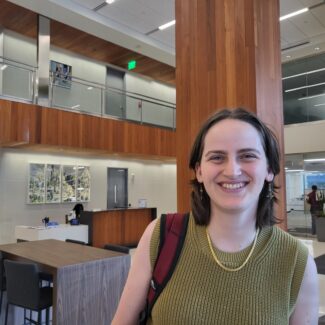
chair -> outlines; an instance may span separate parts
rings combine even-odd
[[[86,243],[82,241],[71,239],[67,239],[64,241],[68,242],[82,245],[86,245]]]
[[[3,261],[2,252],[0,252],[0,314],[1,316],[2,309],[3,291],[7,290],[6,289],[6,280],[4,272],[4,268]]]
[[[13,261],[9,260],[4,260],[4,264],[5,268],[7,285],[7,300],[5,320],[5,325],[7,324],[9,305],[15,305],[38,313],[38,318],[37,322],[27,317],[24,311],[24,322],[27,320],[34,324],[41,324],[42,312],[46,308],[46,324],[49,324],[49,310],[52,305],[52,301],[53,289],[50,287],[41,287],[38,266],[38,264]]]
[[[126,254],[129,254],[130,249],[129,248],[129,247],[122,246],[120,245],[110,244],[106,244],[105,246],[104,244],[104,249],[110,250]]]

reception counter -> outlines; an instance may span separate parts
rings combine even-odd
[[[88,225],[89,233],[89,241],[92,246],[102,248],[106,243],[128,246],[136,246],[138,243],[146,227],[152,220],[156,218],[157,210],[156,208],[127,208],[125,209],[116,209],[101,211],[84,211],[81,213],[80,222],[82,224]]]
[[[64,241],[67,239],[70,239],[82,241],[88,244],[88,226],[84,225],[79,225],[73,226],[66,224],[59,224],[58,226],[50,227],[38,226],[40,227],[22,226],[15,226],[15,237],[17,240],[32,241],[36,240],[53,239]]]

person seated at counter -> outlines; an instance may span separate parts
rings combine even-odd
[[[84,212],[84,209],[83,204],[79,203],[78,203],[74,206],[73,210],[75,213],[75,218],[79,220],[80,219],[80,215],[83,210]]]
[[[72,225],[78,225],[80,220],[80,215],[83,210],[84,212],[84,208],[82,204],[81,203],[77,203],[72,210],[67,216],[66,214],[66,223],[70,223]]]

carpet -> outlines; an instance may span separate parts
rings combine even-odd
[[[325,254],[321,255],[315,258],[315,261],[317,269],[318,274],[325,274]]]

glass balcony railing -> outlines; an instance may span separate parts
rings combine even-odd
[[[75,78],[67,79],[63,76],[56,76],[52,75],[50,85],[50,106],[80,111],[81,112],[103,116],[108,116],[120,119],[164,127],[174,129],[176,128],[176,104],[143,95],[124,91],[117,89]]]
[[[67,110],[77,111],[89,114],[106,117],[112,117],[144,124],[173,129],[176,129],[176,104],[140,94],[125,91],[108,87],[104,85],[72,77],[67,78],[65,75],[56,75],[51,73],[49,79],[49,107],[59,108]],[[37,68],[7,59],[0,57],[0,96],[9,99],[33,103],[37,103]]]
[[[22,101],[33,102],[35,97],[34,88],[36,72],[36,68],[31,66],[26,65],[6,58],[0,57],[0,94],[2,97],[6,97]]]
[[[92,114],[97,115],[102,115],[103,111],[103,93],[104,87],[102,86],[84,82],[71,80],[67,80],[63,77],[57,77],[51,76],[50,81],[50,90],[49,88],[50,95],[50,106],[53,107],[61,108],[83,112]]]

